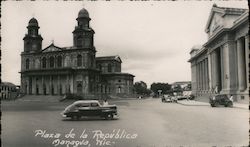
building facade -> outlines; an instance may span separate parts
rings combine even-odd
[[[224,94],[233,95],[235,100],[238,101],[248,102],[249,98],[249,67],[248,69],[249,61],[249,33],[248,35],[249,27],[249,9],[243,9],[231,8],[219,7],[214,4],[211,10],[207,23],[205,30],[208,36],[208,41],[201,46],[197,45],[192,48],[190,53],[191,57],[189,61],[191,64],[192,93],[199,97],[207,97],[212,94],[219,93]]]
[[[17,98],[17,97],[19,93],[19,87],[13,84],[14,83],[6,82],[1,82],[0,85],[0,99],[3,100],[8,100]]]
[[[54,95],[75,94],[84,96],[101,94],[120,95],[129,95],[133,93],[132,89],[133,87],[133,80],[134,76],[131,74],[121,72],[121,64],[122,62],[119,56],[96,57],[96,49],[94,45],[94,30],[90,27],[89,23],[91,19],[87,10],[83,8],[83,9],[79,11],[77,19],[77,25],[74,29],[73,34],[73,46],[69,47],[59,47],[53,44],[53,43],[42,50],[42,37],[39,33],[39,28],[38,21],[34,18],[31,19],[27,27],[28,32],[23,39],[24,41],[24,50],[21,54],[21,91],[23,94],[34,95]]]

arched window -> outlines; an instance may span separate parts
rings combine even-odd
[[[110,63],[109,65],[108,63],[108,72],[109,72],[113,71],[110,69],[112,68]]]
[[[82,66],[82,57],[83,56],[79,55],[77,57],[77,65],[78,67]]]
[[[59,56],[57,58],[57,65],[58,67],[62,67],[62,58],[63,57]]]
[[[83,43],[83,41],[82,36],[78,36],[76,42],[76,46],[78,47],[82,47]]]
[[[42,59],[42,68],[46,68],[46,58],[44,56]]]
[[[119,86],[118,89],[118,93],[121,93],[121,86]]]
[[[30,60],[28,59],[26,59],[26,69],[29,69],[30,64]]]
[[[50,67],[54,67],[54,57],[50,57],[49,59]]]

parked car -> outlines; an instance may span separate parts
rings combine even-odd
[[[114,116],[117,116],[117,106],[115,105],[106,105],[104,106],[99,103],[99,101],[95,100],[79,100],[68,106],[65,109],[61,114],[62,116],[66,118],[69,117],[72,119],[79,119],[82,117],[87,117],[98,116],[102,118],[109,119],[113,119]]]
[[[216,107],[220,105],[224,105],[226,107],[231,107],[233,106],[233,102],[230,100],[226,94],[217,94],[219,95],[215,95],[211,97],[210,97],[209,101],[211,106],[214,107]]]
[[[187,96],[182,95],[178,95],[176,96],[177,100],[180,100],[187,99]]]
[[[161,102],[172,102],[171,97],[168,95],[163,95],[161,100],[163,101]]]
[[[189,100],[194,100],[195,98],[196,97],[192,94],[191,93],[188,97]]]

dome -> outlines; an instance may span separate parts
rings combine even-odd
[[[78,18],[85,17],[89,18],[89,14],[87,10],[84,8],[83,8],[79,11],[78,16]]]
[[[38,26],[38,21],[33,17],[34,18],[30,19],[29,24],[29,26]]]

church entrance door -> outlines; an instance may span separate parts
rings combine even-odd
[[[77,94],[81,94],[82,92],[82,84],[78,84],[77,87]]]

